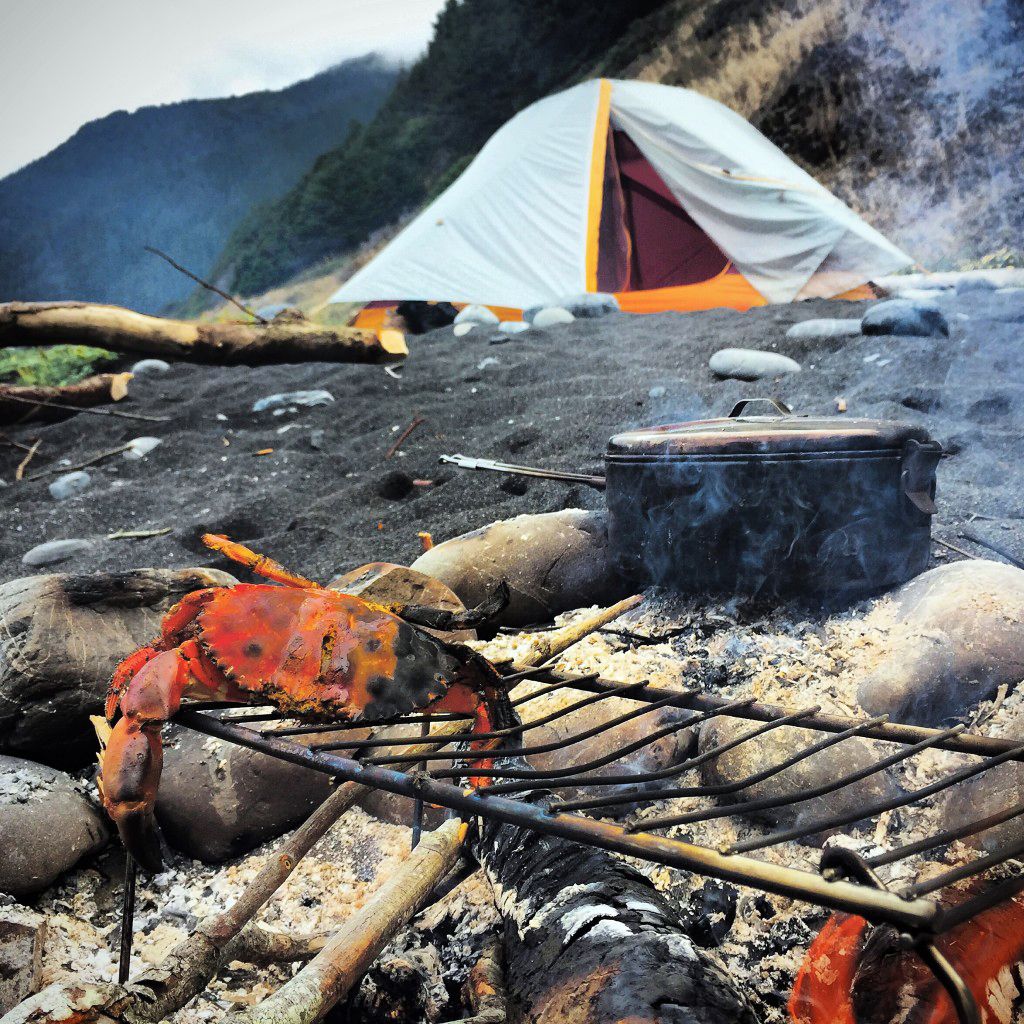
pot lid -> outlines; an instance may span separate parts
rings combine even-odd
[[[755,455],[900,450],[909,439],[926,445],[933,440],[926,429],[906,422],[837,416],[819,417],[794,415],[786,406],[771,399],[752,399],[739,402],[729,416],[628,431],[611,437],[607,451],[608,457],[624,456],[658,458],[706,455]],[[770,415],[762,413],[767,406]]]

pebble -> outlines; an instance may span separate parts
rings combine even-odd
[[[477,324],[472,321],[464,321],[454,324],[453,331],[455,337],[463,337],[472,331]]]
[[[482,324],[493,326],[499,324],[499,318],[493,311],[482,305],[472,304],[465,307],[456,315],[454,322],[457,326],[464,323]]]
[[[534,316],[531,322],[532,327],[538,329],[546,329],[556,325],[572,323],[575,319],[574,315],[562,306],[551,306],[539,310]]]
[[[90,551],[94,546],[92,542],[84,539],[67,539],[42,543],[32,548],[23,555],[21,560],[24,565],[34,567],[49,565],[61,562]]]
[[[565,309],[580,319],[589,319],[598,318],[620,311],[620,306],[615,296],[609,293],[581,293],[560,298],[556,305]],[[536,307],[529,313],[536,313],[541,307]],[[533,319],[528,315],[525,319]]]
[[[927,302],[898,299],[881,302],[870,308],[862,320],[862,332],[866,335],[887,335],[932,337],[949,336],[949,325],[947,319],[937,306]]]
[[[710,369],[719,377],[751,381],[799,372],[801,368],[799,363],[778,353],[736,348],[726,348],[715,352],[711,357],[708,364]]]
[[[861,335],[861,321],[857,319],[828,319],[823,318],[804,321],[791,326],[786,333],[786,338],[809,339],[856,336]]]
[[[530,324],[524,321],[503,321],[498,324],[498,330],[504,334],[512,335],[524,332],[530,329]]]
[[[649,389],[648,396],[653,399],[664,397],[667,392],[667,388],[664,386],[654,386]]]
[[[311,407],[327,405],[334,402],[334,396],[326,390],[316,389],[272,394],[256,401],[252,407],[252,412],[261,412],[267,410],[295,406]]]
[[[130,460],[141,460],[163,442],[160,438],[144,436],[133,439],[126,443],[130,446],[123,453],[123,457]]]
[[[136,376],[154,376],[163,374],[169,372],[171,368],[170,364],[165,361],[160,359],[148,358],[139,361],[132,365],[130,372]]]
[[[90,486],[92,479],[88,473],[83,471],[75,471],[60,475],[49,484],[48,489],[50,494],[55,500],[62,501],[76,496],[86,491]]]
[[[491,366],[496,366],[500,365],[500,360],[494,357],[486,357],[477,364],[477,370],[483,370]]]

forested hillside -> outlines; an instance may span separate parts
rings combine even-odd
[[[642,4],[561,0],[449,0],[427,53],[401,80],[372,123],[354,130],[341,146],[324,154],[286,197],[244,220],[215,267],[234,289],[253,294],[280,283],[325,257],[350,252],[373,232],[393,224],[453,180],[495,129],[532,100],[592,75],[634,78],[693,88],[736,109],[869,221],[931,267],[1020,260],[1024,230],[1024,177],[1007,170],[1024,165],[1023,137],[1014,127],[1024,114],[1024,0],[981,0],[967,5],[937,0],[649,0]]]
[[[373,56],[348,61],[289,88],[224,99],[191,101],[113,114],[88,124],[51,153],[0,181],[0,301],[71,298],[118,303],[153,312],[190,293],[192,285],[187,279],[142,249],[147,244],[163,249],[200,273],[213,264],[234,225],[256,205],[279,196],[291,187],[319,154],[339,144],[355,121],[370,121],[395,80],[396,69]]]

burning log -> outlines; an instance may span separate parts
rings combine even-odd
[[[129,373],[106,373],[91,376],[74,384],[59,386],[27,386],[0,384],[0,423],[16,423],[40,419],[49,421],[63,418],[77,409],[88,409],[119,401],[127,394],[128,382],[133,375]],[[0,318],[0,336],[3,331],[3,322]]]
[[[472,846],[490,881],[505,922],[505,955],[510,1019],[527,1024],[614,1024],[627,1018],[632,1024],[670,1020],[686,1024],[757,1024],[755,1014],[719,962],[698,947],[684,934],[679,917],[648,879],[608,853],[552,836],[534,834],[517,826],[486,820]]]
[[[87,344],[116,351],[176,357],[202,363],[255,365],[307,361],[376,363],[393,361],[409,354],[402,333],[394,330],[373,331],[347,327],[334,328],[291,319],[264,324],[232,323],[205,324],[147,316],[121,307],[72,302],[27,303],[15,302],[0,304],[0,345]]]

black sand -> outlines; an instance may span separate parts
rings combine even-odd
[[[412,353],[396,381],[380,367],[313,364],[226,369],[177,364],[167,375],[138,379],[120,409],[170,417],[165,423],[145,423],[81,414],[56,425],[25,425],[6,432],[16,440],[44,439],[29,471],[80,461],[139,435],[160,436],[165,442],[141,462],[114,456],[90,468],[92,489],[63,503],[52,499],[43,480],[14,483],[14,470],[23,453],[11,446],[0,449],[4,530],[0,543],[0,581],[38,572],[220,564],[198,541],[202,531],[222,532],[262,550],[300,572],[325,580],[339,571],[371,560],[412,561],[420,551],[417,531],[431,531],[437,542],[500,518],[573,506],[599,507],[603,497],[593,490],[557,483],[525,482],[438,466],[438,454],[454,452],[598,473],[608,436],[621,428],[724,414],[739,397],[773,394],[804,413],[833,413],[837,395],[846,399],[848,414],[923,422],[953,453],[939,468],[939,512],[933,532],[985,558],[992,553],[959,535],[963,528],[1024,558],[1022,438],[1024,432],[1024,292],[973,291],[939,300],[953,326],[950,339],[854,337],[811,342],[786,340],[787,326],[813,317],[859,317],[865,305],[818,301],[751,311],[609,317],[489,343],[495,332],[483,327],[458,340],[449,329],[409,340]],[[712,351],[727,346],[775,349],[803,363],[803,373],[773,382],[717,381],[706,366]],[[32,569],[21,564],[22,554],[40,542],[73,537],[95,539],[94,551],[55,566]],[[332,392],[334,404],[277,415],[251,412],[252,402],[273,392],[316,388]],[[166,536],[139,540],[105,540],[112,531],[172,527]],[[384,453],[417,413],[426,419],[392,459]]]

